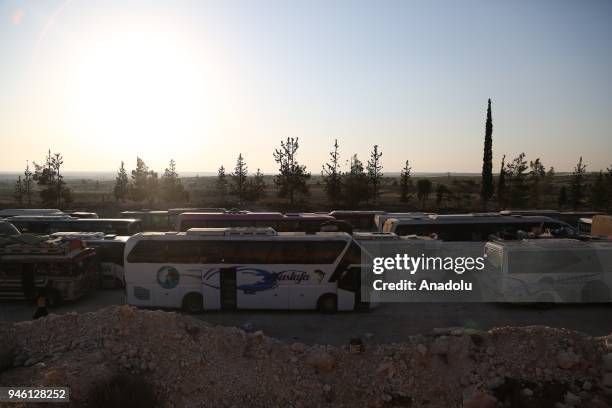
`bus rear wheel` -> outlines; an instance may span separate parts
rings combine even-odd
[[[201,294],[197,293],[189,293],[184,297],[183,302],[183,309],[187,312],[193,314],[198,314],[203,312],[203,299]]]
[[[321,297],[318,302],[318,310],[322,313],[329,314],[337,312],[337,299],[336,295],[329,294]]]

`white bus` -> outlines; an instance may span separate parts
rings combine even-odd
[[[569,302],[609,302],[611,298],[612,278],[612,241],[582,241],[571,239],[538,239],[532,240],[487,242],[485,252],[487,266],[486,273],[481,274],[479,279],[483,290],[489,291],[491,296],[507,302],[542,302],[546,303]]]
[[[195,228],[185,232],[145,232],[130,237],[126,243],[124,268],[128,303],[135,306],[181,308],[193,313],[217,309],[317,309],[323,312],[350,310],[370,305],[362,304],[360,295],[361,253],[359,245],[346,233],[336,232],[309,234],[296,232],[278,233],[271,228]]]
[[[401,236],[408,235],[435,236],[444,241],[485,241],[492,235],[500,236],[505,239],[522,238],[523,235],[532,235],[536,236],[555,233],[559,236],[574,235],[572,228],[564,222],[543,216],[519,216],[484,213],[478,214],[429,215],[424,217],[396,218],[389,219],[384,223],[383,232],[392,232]]]

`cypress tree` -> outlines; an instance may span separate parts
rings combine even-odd
[[[493,187],[492,162],[492,134],[493,130],[491,108],[491,99],[488,100],[487,116],[485,130],[484,150],[483,159],[482,174],[481,195],[485,209],[487,204],[493,195],[494,188]]]

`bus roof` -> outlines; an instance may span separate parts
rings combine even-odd
[[[172,208],[167,210],[170,215],[177,215],[181,213],[190,212],[225,212],[228,210],[225,208]]]
[[[21,215],[60,215],[65,214],[58,209],[2,209],[0,212],[0,217],[6,218]]]
[[[238,220],[246,220],[273,221],[280,220],[303,219],[326,221],[335,219],[332,216],[312,213],[284,214],[277,212],[246,212],[234,213],[226,212],[204,213],[197,213],[187,212],[179,214],[179,220],[183,221],[188,220],[221,220],[225,221]]]
[[[63,214],[61,215],[19,215],[7,218],[7,220],[22,221],[45,221],[66,220],[76,220],[80,218],[73,217],[67,214]]]
[[[560,221],[549,217],[541,216],[530,216],[490,214],[456,214],[452,215],[430,215],[426,217],[393,218],[386,221],[395,225],[411,225],[434,224],[479,224],[502,223],[517,224],[533,222],[549,222],[560,223]]]
[[[367,241],[380,240],[398,240],[401,238],[394,233],[390,232],[354,232],[353,235],[354,239],[359,240]]]
[[[486,244],[488,246],[493,246],[510,250],[565,250],[573,250],[588,249],[592,250],[597,249],[608,249],[612,250],[612,241],[584,241],[573,239],[552,239],[528,239],[513,241],[505,241],[501,240],[491,241]]]
[[[128,211],[123,211],[119,214],[125,215],[136,214],[166,214],[169,212],[166,210],[126,210]]]
[[[361,215],[366,216],[370,216],[382,214],[386,214],[385,213],[384,211],[372,210],[334,210],[329,213],[329,215],[334,216],[359,216]]]
[[[314,234],[309,234],[286,232],[277,232],[270,228],[199,228],[184,232],[146,232],[138,233],[130,237],[127,241],[144,240],[187,240],[216,239],[220,238],[231,239],[238,239],[245,238],[249,239],[258,238],[274,238],[304,240],[343,240],[347,241],[352,238],[349,234],[342,232],[318,232]],[[273,234],[258,233],[254,230],[264,230],[273,232]],[[248,235],[245,230],[252,230],[255,232]]]
[[[50,237],[58,237],[72,239],[78,239],[86,241],[127,241],[128,236],[120,236],[113,234],[106,234],[103,232],[56,232],[51,234],[50,233]]]

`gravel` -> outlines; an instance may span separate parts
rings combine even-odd
[[[410,336],[400,343],[368,345],[357,353],[347,345],[307,345],[296,342],[281,342],[260,331],[248,333],[241,329],[215,326],[192,317],[171,312],[141,310],[127,306],[112,306],[92,313],[53,315],[37,320],[1,325],[0,355],[5,363],[0,366],[0,384],[28,386],[53,385],[70,386],[73,406],[83,406],[89,401],[93,387],[120,373],[134,374],[150,383],[165,407],[267,407],[271,406],[294,407],[331,406],[358,407],[473,407],[536,406],[609,407],[610,358],[605,337],[592,337],[569,330],[543,327],[501,327],[486,331],[440,328],[431,333]]]

